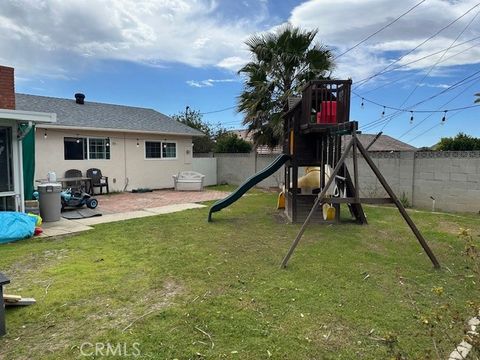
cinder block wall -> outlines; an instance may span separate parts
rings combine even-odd
[[[378,167],[389,184],[398,197],[404,197],[408,200],[409,204],[413,204],[414,157],[415,152],[371,152],[370,155],[376,166]],[[358,161],[359,165],[359,175],[360,193],[362,197],[387,197],[387,194],[373,172],[363,158],[360,156]],[[353,167],[351,157],[347,161],[347,165],[351,174],[353,174]]]
[[[416,154],[415,162],[414,185],[414,206],[429,208],[432,204],[431,195],[436,199],[436,206],[437,210],[464,212],[480,212],[480,151],[473,152],[420,152]]]
[[[480,212],[480,151],[471,152],[370,152],[371,157],[398,197],[405,197],[412,206],[420,208],[431,209],[433,196],[436,200],[436,209],[444,211],[465,212]],[[267,166],[274,160],[277,154],[261,155],[249,154],[215,154],[217,161],[217,175],[218,183],[226,183],[238,185],[246,179]],[[361,156],[359,160],[360,192],[362,197],[385,197],[386,193],[382,186]],[[261,182],[259,187],[277,187],[283,183],[283,166],[276,174]],[[353,173],[352,162],[350,157],[347,161],[348,169]]]
[[[227,154],[218,153],[214,155],[217,160],[217,180],[219,184],[226,183],[235,185],[239,185],[248,178],[266,167],[275,160],[278,154],[257,154],[253,153],[241,154],[242,153],[234,154],[231,153]],[[276,172],[276,173],[259,183],[257,186],[267,188],[274,187],[278,187],[283,184],[284,172],[284,168],[283,167]]]

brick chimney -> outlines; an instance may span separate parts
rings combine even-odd
[[[0,109],[4,109],[15,110],[15,99],[14,78],[14,68],[2,66],[0,66]]]

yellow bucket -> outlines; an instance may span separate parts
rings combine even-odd
[[[285,194],[283,191],[279,193],[277,201],[277,209],[285,209]]]
[[[324,220],[329,221],[333,221],[335,218],[336,213],[335,206],[334,208],[331,204],[325,203],[322,207],[322,211]]]

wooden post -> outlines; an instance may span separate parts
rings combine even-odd
[[[416,226],[406,211],[404,207],[388,184],[387,182],[373,161],[370,157],[368,153],[361,143],[357,140],[357,146],[364,158],[367,162],[372,170],[375,174],[384,188],[392,199],[402,216],[405,220],[416,237],[433,264],[435,268],[440,268],[440,265],[432,251]]]
[[[359,142],[356,135],[356,132],[353,132],[352,136],[355,140],[353,143],[352,152],[352,156],[354,175],[354,189],[355,187],[354,193],[355,203],[358,204],[359,202],[359,193],[358,176],[358,172],[357,151],[357,143]]]
[[[9,284],[10,280],[1,273],[0,274],[0,336],[2,336],[6,334],[5,315],[5,306],[3,298],[3,285]]]
[[[283,260],[281,264],[281,268],[285,268],[290,258],[301,239],[302,236],[312,217],[324,199],[326,193],[328,189],[335,179],[335,178],[342,166],[355,140],[354,136],[347,145],[343,154],[330,177],[325,186],[319,194],[311,210],[291,246],[289,250]]]
[[[3,298],[3,287],[4,286],[0,285],[0,336],[2,336],[6,334],[5,315],[5,306]]]
[[[369,149],[377,140],[383,133],[381,130],[367,146],[365,149],[368,151]]]

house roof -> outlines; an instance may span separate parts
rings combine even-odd
[[[371,151],[414,151],[418,150],[417,148],[387,135],[382,134],[368,150]],[[367,147],[376,136],[376,134],[358,134],[357,136],[363,146]],[[351,135],[344,135],[342,145],[344,148],[351,138]]]
[[[94,102],[87,101],[83,104],[77,104],[74,99],[67,99],[33,95],[21,94],[16,93],[16,109],[21,110],[43,112],[53,112],[57,114],[57,121],[55,125],[48,126],[63,127],[86,128],[108,130],[161,133],[180,135],[201,136],[205,134],[195,129],[189,127],[163,114],[152,109]]]
[[[369,149],[369,151],[414,151],[418,150],[417,148],[387,135],[382,134]],[[357,136],[360,141],[364,147],[367,147],[376,136],[376,134],[358,134]],[[231,132],[237,134],[241,138],[247,141],[253,141],[252,136],[252,132],[247,134],[247,130],[243,129],[231,130]],[[342,147],[344,148],[351,138],[351,135],[343,135],[342,138]],[[263,152],[267,153],[273,152],[266,146],[260,146],[256,149],[263,154]],[[281,153],[283,149],[279,146],[273,150],[274,153]]]

